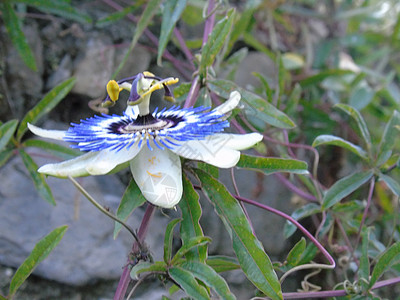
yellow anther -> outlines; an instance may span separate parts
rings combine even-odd
[[[174,103],[176,102],[174,97],[170,96],[164,96],[164,99],[169,102]]]
[[[155,77],[156,76],[152,73],[148,71],[144,71],[143,74],[145,76]]]
[[[141,97],[142,98],[147,95],[155,91],[163,88],[163,85],[161,83],[157,83],[153,85],[146,91],[146,92],[140,95]]]
[[[163,84],[166,85],[171,85],[179,82],[179,79],[177,78],[167,78],[166,81],[162,81]]]
[[[106,89],[109,96],[111,100],[115,102],[116,101],[118,100],[120,91],[122,90],[119,86],[117,82],[114,80],[110,80],[107,84]]]

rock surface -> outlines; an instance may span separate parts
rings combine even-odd
[[[83,285],[99,279],[115,279],[119,277],[124,266],[133,241],[131,236],[123,230],[116,240],[113,240],[114,222],[98,211],[87,199],[82,196],[68,180],[48,177],[47,181],[50,185],[57,203],[54,208],[38,195],[20,158],[16,157],[1,169],[0,178],[0,237],[0,263],[8,266],[17,267],[23,262],[38,241],[58,226],[65,225],[69,227],[64,237],[52,253],[35,269],[35,274],[49,279],[73,285]],[[109,207],[114,212],[125,189],[114,175],[80,178],[81,185],[101,204]],[[146,241],[156,259],[161,259],[161,255],[165,224],[168,219],[158,214],[151,225]],[[143,214],[143,209],[138,209],[129,219],[132,228],[138,228]],[[38,164],[42,164],[44,160],[35,158]],[[30,153],[39,154],[37,148]]]

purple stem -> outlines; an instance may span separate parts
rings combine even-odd
[[[200,85],[199,76],[196,76],[193,80],[187,97],[185,102],[183,106],[183,108],[186,108],[193,107],[197,99],[199,93],[200,87]]]
[[[375,177],[372,177],[371,179],[369,191],[367,200],[367,204],[364,210],[362,218],[357,235],[356,242],[354,248],[355,249],[357,248],[359,241],[360,241],[362,228],[365,222],[366,217],[371,203],[372,198],[375,185]],[[354,249],[351,256],[353,257],[354,251]]]
[[[191,52],[187,46],[183,37],[180,31],[175,27],[174,30],[174,34],[178,41],[180,45],[182,50],[190,64],[193,70],[195,70],[195,66],[193,62],[193,56]]]
[[[182,62],[174,57],[168,50],[165,50],[163,56],[172,62],[178,71],[186,78],[187,78],[187,74],[186,69],[182,66]],[[156,36],[149,30],[146,28],[144,32],[144,33],[155,46],[158,46],[158,40]],[[124,8],[117,3],[111,0],[103,0],[103,2],[117,10],[120,11]],[[133,15],[128,13],[127,18],[135,23],[137,23],[137,18]]]
[[[302,231],[304,235],[308,237],[322,253],[327,259],[331,265],[332,268],[335,268],[336,264],[333,258],[329,253],[319,242],[315,237],[296,220],[294,219],[290,216],[282,212],[267,205],[257,202],[256,201],[239,196],[235,195],[234,197],[238,200],[259,207],[263,209],[271,212],[284,218],[294,224],[298,229]]]
[[[124,300],[127,289],[131,280],[130,275],[130,262],[128,258],[128,262],[124,269],[119,282],[113,300]],[[147,207],[144,215],[137,235],[142,244],[146,235],[150,221],[155,211],[155,206],[149,203]],[[140,250],[137,242],[134,242],[132,248],[132,252],[136,252]]]
[[[204,31],[203,36],[203,45],[207,42],[209,34],[211,33],[214,25],[215,19],[215,12],[213,12],[214,8],[214,0],[209,0],[207,12],[208,17],[205,23]],[[183,108],[188,108],[194,106],[195,103],[198,97],[199,92],[200,88],[200,83],[199,76],[197,76],[193,79],[191,87],[185,102]]]
[[[289,189],[301,197],[307,200],[315,202],[318,202],[317,198],[314,196],[310,194],[305,192],[296,186],[288,180],[286,178],[283,174],[279,173],[276,173],[275,176]]]
[[[203,35],[203,43],[202,45],[204,46],[208,39],[209,34],[211,33],[214,26],[215,20],[215,13],[213,12],[214,10],[215,5],[214,0],[209,0],[208,4],[207,13],[208,18],[206,19]]]

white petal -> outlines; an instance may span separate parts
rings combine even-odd
[[[154,205],[166,208],[173,208],[181,199],[183,190],[182,181],[182,175],[180,159],[177,155],[166,149],[162,150],[153,145],[153,152],[144,146],[142,150],[130,163],[133,177],[145,198]]]
[[[236,165],[240,158],[240,152],[236,150],[226,146],[227,140],[224,135],[216,135],[207,137],[205,140],[193,140],[185,142],[184,144],[178,147],[174,147],[172,151],[181,156],[190,159],[203,161],[212,165],[222,168],[228,168],[232,167]]]
[[[126,114],[131,117],[131,118],[136,119],[139,113],[139,109],[137,105],[130,106],[128,105],[125,111]]]
[[[39,168],[38,172],[57,177],[65,177],[69,176],[74,177],[78,177],[92,175],[103,175],[108,173],[118,166],[132,159],[140,151],[135,147],[129,150],[123,149],[119,151],[104,150],[97,152],[90,152],[76,158],[59,163],[45,165]]]
[[[27,125],[30,131],[34,133],[36,135],[41,137],[54,139],[59,140],[63,140],[63,138],[65,135],[66,131],[58,130],[48,130],[40,128],[29,123],[27,123]]]
[[[258,133],[254,132],[255,133],[243,134],[234,134],[224,133],[214,134],[214,135],[210,137],[210,139],[214,139],[219,142],[224,144],[225,147],[228,147],[232,149],[238,150],[242,150],[247,149],[251,147],[262,140],[264,136]],[[223,139],[225,141],[220,141]]]
[[[118,151],[105,149],[105,150],[99,151],[97,156],[93,160],[88,162],[86,166],[86,169],[90,175],[101,175],[106,174],[110,172],[119,165],[131,160],[139,153],[140,149],[134,146],[129,149],[129,150],[124,148]]]
[[[39,168],[37,172],[57,177],[65,177],[69,176],[73,177],[77,177],[90,175],[86,169],[86,165],[98,156],[99,152],[90,152],[83,155],[70,160],[65,161],[60,163],[51,164],[47,164]]]
[[[230,95],[228,100],[214,109],[214,111],[216,111],[220,114],[225,114],[231,111],[239,104],[241,97],[240,93],[237,91],[233,91]]]

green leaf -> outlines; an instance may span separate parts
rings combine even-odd
[[[26,38],[20,26],[18,18],[13,9],[12,5],[7,1],[2,1],[2,14],[3,20],[9,36],[12,42],[25,64],[32,70],[37,71],[37,68],[34,56],[26,40]]]
[[[288,266],[290,267],[294,267],[298,265],[302,257],[302,255],[306,248],[306,241],[304,237],[302,237],[299,242],[298,241],[290,251],[287,256],[286,261]]]
[[[336,136],[330,135],[320,135],[313,141],[312,146],[315,147],[322,145],[332,145],[341,147],[346,149],[352,152],[361,158],[365,160],[368,160],[368,155],[366,151],[365,151],[360,147],[348,141]]]
[[[377,261],[372,273],[371,276],[369,284],[369,288],[371,288],[381,276],[384,272],[388,270],[393,264],[399,260],[400,256],[400,242],[397,242],[387,249],[385,251],[380,257]]]
[[[312,215],[320,212],[321,210],[320,206],[314,203],[309,203],[305,205],[294,211],[291,216],[293,218],[296,220],[300,220],[301,219]],[[284,234],[285,238],[288,238],[296,231],[297,227],[292,223],[288,221],[285,223],[284,230]]]
[[[211,242],[211,238],[204,236],[199,236],[189,239],[187,243],[182,245],[182,246],[176,253],[172,259],[170,263],[172,265],[174,264],[185,255],[194,248],[205,245]]]
[[[265,252],[261,243],[254,235],[245,214],[237,200],[230,195],[225,186],[215,179],[210,176],[202,170],[196,169],[195,171],[201,182],[203,191],[214,206],[217,213],[223,222],[232,239],[233,244],[233,248],[244,273],[247,277],[255,286],[269,297],[273,299],[282,299],[282,294],[280,284],[271,262],[269,258]]]
[[[125,222],[135,209],[143,205],[146,201],[138,186],[134,180],[131,180],[126,190],[125,191],[117,210],[116,217],[121,220]],[[119,222],[115,222],[114,233],[114,239],[116,239],[119,233],[122,228],[122,226]]]
[[[0,152],[5,148],[13,136],[14,133],[18,124],[18,120],[14,119],[15,120],[11,120],[5,123],[0,126]]]
[[[171,258],[172,249],[173,237],[173,231],[175,227],[181,220],[182,219],[175,219],[170,222],[169,223],[166,228],[164,242],[164,262],[168,264],[170,262]]]
[[[12,279],[10,284],[9,291],[10,299],[15,294],[18,289],[34,270],[38,265],[39,263],[43,261],[58,244],[61,240],[67,230],[68,226],[62,226],[55,229],[37,243],[31,253],[18,269],[14,275]]]
[[[34,183],[36,189],[41,197],[51,204],[56,206],[56,203],[53,196],[50,188],[46,182],[45,181],[45,176],[42,174],[37,172],[38,167],[37,165],[32,159],[23,149],[19,149],[19,153],[22,159],[24,164],[28,171]]]
[[[127,15],[135,11],[138,7],[138,3],[135,3],[135,4],[124,7],[121,11],[118,11],[107,16],[96,21],[96,26],[102,28],[108,26],[117,21],[124,18]]]
[[[388,152],[393,150],[394,145],[396,144],[399,133],[398,129],[395,127],[400,125],[400,114],[399,112],[395,110],[392,115],[390,119],[387,123],[384,130],[381,141],[380,140],[379,150],[378,154],[381,155],[384,153]]]
[[[308,166],[306,162],[292,159],[279,158],[271,157],[259,157],[242,154],[241,155],[240,159],[236,166],[240,168],[250,169],[252,170],[261,171],[267,175],[279,172],[286,172],[300,174],[308,174]]]
[[[219,169],[216,167],[212,165],[202,162],[198,162],[197,165],[198,168],[206,172],[215,178],[218,178],[219,176]]]
[[[360,283],[364,288],[366,290],[368,285],[367,283],[369,279],[370,271],[370,266],[368,254],[368,247],[370,238],[370,234],[371,228],[369,228],[363,227],[361,237],[362,235],[362,245],[361,250],[360,265],[358,273]]]
[[[24,3],[33,6],[42,11],[48,13],[57,15],[61,17],[82,23],[90,23],[92,20],[89,15],[83,13],[71,6],[71,4],[67,1],[40,0],[12,0],[15,2]]]
[[[303,87],[307,87],[311,85],[316,85],[321,82],[325,79],[332,76],[336,76],[340,77],[349,74],[353,74],[353,72],[348,70],[334,69],[329,69],[331,70],[323,71],[315,75],[309,77],[300,81],[300,85]]]
[[[217,255],[213,256],[209,256],[206,261],[207,264],[212,267],[215,271],[219,273],[237,269],[240,269],[240,266],[238,262],[235,258],[230,257],[221,255]]]
[[[146,28],[147,28],[151,21],[154,15],[157,11],[161,4],[162,0],[150,0],[147,5],[142,14],[137,24],[136,28],[135,33],[132,40],[128,50],[125,55],[121,62],[112,76],[112,78],[116,78],[117,75],[125,64],[132,51],[136,45],[140,37]]]
[[[34,147],[42,149],[63,159],[70,159],[78,156],[82,154],[83,153],[77,150],[57,144],[41,140],[31,139],[29,139],[22,144],[23,147]]]
[[[167,271],[167,267],[165,263],[161,262],[156,262],[154,263],[146,261],[141,261],[134,266],[133,266],[130,272],[130,277],[135,280],[137,280],[139,275],[142,273],[149,272],[156,272],[158,273],[163,272],[163,273]]]
[[[186,6],[187,0],[169,0],[164,3],[162,22],[158,48],[157,63],[159,65],[161,65],[161,58],[164,51],[166,47],[176,23],[180,18]]]
[[[199,73],[202,79],[207,77],[207,68],[211,66],[214,62],[217,55],[221,50],[224,44],[224,43],[228,36],[233,23],[234,16],[235,14],[233,9],[231,9],[224,18],[219,21],[214,27],[212,31],[202,49],[200,66]]]
[[[10,159],[14,152],[14,149],[5,149],[5,150],[0,152],[0,167],[2,166]]]
[[[185,174],[183,177],[183,195],[181,200],[178,205],[179,205],[182,215],[182,220],[180,226],[180,233],[183,244],[187,244],[191,238],[199,236],[204,236],[202,229],[199,222],[202,212],[201,207],[199,201],[199,196],[194,189],[193,186],[186,176]],[[195,248],[191,250],[186,253],[186,260],[198,260],[204,262],[207,256],[207,246],[201,246]]]
[[[219,297],[219,299],[237,299],[231,292],[225,280],[211,267],[205,264],[198,262],[192,261],[188,261],[181,264],[180,265],[183,269],[191,273],[197,278],[213,289]]]
[[[191,272],[187,271],[182,268],[178,266],[173,266],[168,271],[169,275],[187,294],[189,296],[197,300],[209,300],[210,298],[205,288],[199,284],[196,280],[194,276]]]
[[[287,115],[280,111],[271,104],[264,99],[259,96],[239,87],[234,83],[230,81],[221,79],[217,79],[215,80],[208,80],[207,83],[208,88],[215,93],[220,96],[227,99],[232,91],[236,90],[240,93],[242,97],[242,101],[241,103],[245,104],[245,111],[248,116],[255,117],[275,127],[288,129],[293,128],[296,126],[294,123]]]
[[[67,95],[74,85],[76,80],[75,78],[71,78],[61,83],[48,92],[40,102],[25,115],[21,122],[17,131],[17,139],[19,142],[27,129],[27,123],[35,124],[41,117],[49,112]]]
[[[331,207],[353,192],[369,180],[370,180],[374,173],[371,169],[367,171],[354,173],[341,179],[331,186],[324,196],[322,206],[322,210],[325,210]]]
[[[352,107],[348,105],[344,104],[337,104],[334,106],[340,109],[351,117],[353,118],[353,119],[356,123],[358,131],[367,147],[368,152],[370,153],[372,149],[372,146],[370,134],[367,126],[365,121],[359,111]]]
[[[384,181],[389,188],[396,196],[400,197],[400,184],[395,180],[391,177],[387,175],[381,174],[379,175],[379,179]]]
[[[299,260],[298,265],[306,264],[313,260],[315,257],[318,251],[318,248],[312,243],[311,243],[307,245],[307,246],[301,257],[300,262]]]

